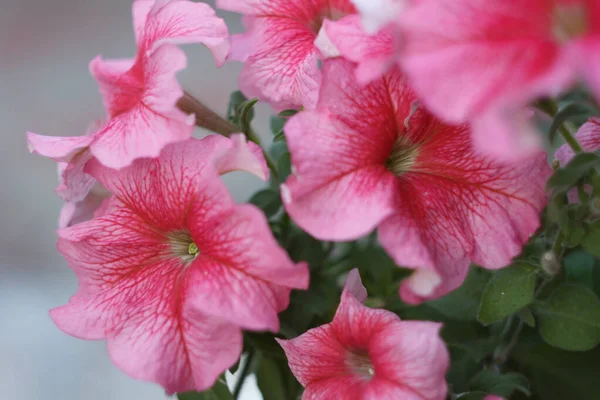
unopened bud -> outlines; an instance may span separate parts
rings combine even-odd
[[[552,169],[555,171],[559,169],[560,167],[560,161],[556,159],[555,158],[552,162]]]
[[[542,268],[548,275],[553,276],[557,275],[561,269],[561,265],[553,251],[552,253],[551,251],[542,254],[541,260]]]

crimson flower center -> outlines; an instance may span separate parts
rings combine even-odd
[[[554,36],[558,42],[563,43],[584,35],[588,29],[587,11],[585,6],[582,4],[557,4],[554,8],[552,18],[553,20],[552,29]]]
[[[198,255],[200,253],[199,248],[192,238],[188,231],[177,231],[169,234],[168,239],[171,246],[172,253],[177,257],[181,258],[184,262],[189,263],[193,261]]]
[[[386,162],[387,169],[397,176],[400,176],[409,171],[414,164],[418,154],[418,147],[410,143],[408,139],[404,136],[399,136],[395,143],[389,156]]]
[[[375,374],[375,370],[370,357],[368,353],[364,351],[348,351],[346,358],[346,364],[349,369],[354,373],[367,380],[369,380],[373,378]]]

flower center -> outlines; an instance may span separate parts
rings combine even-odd
[[[418,150],[417,146],[411,144],[405,136],[399,136],[395,143],[389,156],[386,162],[387,169],[397,176],[400,176],[409,171],[414,164],[418,154]]]
[[[189,232],[185,231],[172,232],[172,233],[168,235],[172,251],[174,255],[180,258],[187,263],[191,262],[197,257],[200,252],[198,245],[193,241]]]
[[[587,12],[586,7],[582,4],[557,4],[554,8],[552,17],[553,19],[552,31],[556,39],[559,43],[564,43],[581,36],[585,34],[588,29]]]
[[[368,353],[364,351],[348,351],[346,359],[346,363],[352,372],[358,375],[367,380],[369,380],[373,378],[375,374],[375,370],[370,357]]]

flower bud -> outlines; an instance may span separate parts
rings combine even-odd
[[[541,258],[541,262],[542,268],[548,275],[553,276],[557,275],[561,269],[561,265],[553,251],[549,251],[544,253]]]

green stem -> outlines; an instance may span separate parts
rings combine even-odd
[[[556,255],[558,261],[559,260],[560,260],[562,254],[563,244],[565,238],[564,233],[561,231],[558,233],[552,248],[552,252]]]
[[[239,398],[245,380],[250,373],[250,369],[252,365],[255,354],[254,348],[251,348],[248,353],[245,363],[240,372],[240,375],[234,387],[233,396],[235,400]]]
[[[571,148],[575,153],[579,153],[583,152],[583,150],[578,142],[572,133],[566,126],[564,123],[559,126],[559,131],[566,142]]]

